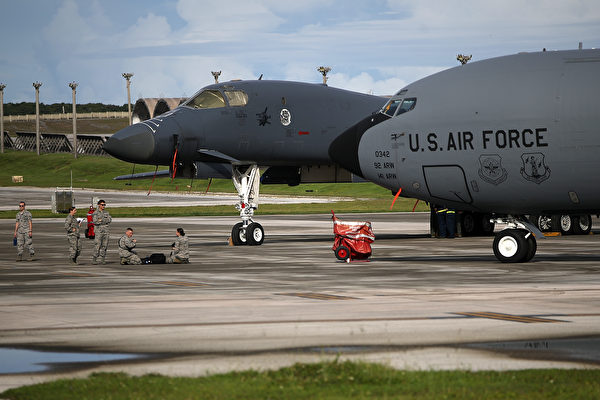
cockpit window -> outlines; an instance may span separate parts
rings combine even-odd
[[[398,107],[402,103],[402,99],[391,99],[383,108],[383,113],[391,117],[393,117]]]
[[[401,105],[398,110],[397,115],[410,111],[415,108],[416,102],[416,98],[406,98],[408,99],[404,99]]]
[[[415,108],[417,98],[409,98],[403,99],[393,98],[382,108],[382,113],[387,115],[391,117],[402,114],[406,112],[410,111]]]
[[[203,109],[218,108],[225,107],[225,101],[222,94],[217,90],[203,90],[198,94],[194,97],[185,103],[184,105],[198,109]]]
[[[248,102],[248,95],[244,92],[240,90],[225,90],[224,92],[230,106],[234,107],[239,106],[245,106]]]

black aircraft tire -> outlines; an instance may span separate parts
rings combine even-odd
[[[336,258],[341,261],[346,261],[350,256],[350,250],[345,246],[338,246],[340,247],[336,248],[335,253]]]
[[[528,247],[527,252],[524,258],[521,262],[526,263],[524,262],[528,262],[534,257],[537,250],[537,243],[534,235],[532,234],[531,233],[527,239],[527,245]],[[524,235],[527,235],[528,231],[525,231]]]
[[[493,250],[495,255],[498,260],[504,263],[515,263],[522,262],[528,254],[529,246],[525,237],[525,232],[527,231],[516,229],[506,229],[496,234],[493,244]]]
[[[559,216],[559,228],[562,235],[568,235],[573,233],[573,228],[574,224],[573,217],[569,215],[565,214]]]
[[[592,222],[591,215],[580,215],[573,217],[573,234],[580,235],[587,235],[590,233],[592,226]]]
[[[264,240],[264,229],[259,223],[253,222],[246,228],[246,236],[248,245],[253,246],[261,245]]]
[[[495,227],[495,223],[490,221],[491,219],[491,215],[487,214],[482,214],[484,215],[480,215],[480,223],[481,231],[484,236],[488,236],[493,235],[493,234]]]
[[[537,226],[540,231],[545,232],[549,232],[553,230],[553,221],[551,216],[547,215],[537,215],[531,217],[533,223]]]
[[[461,223],[461,232],[462,236],[472,236],[476,235],[477,226],[475,214],[470,212],[464,212],[462,216]]]
[[[232,239],[232,242],[234,246],[246,245],[247,244],[246,233],[245,229],[243,228],[243,224],[244,223],[240,222],[233,226],[231,235]]]

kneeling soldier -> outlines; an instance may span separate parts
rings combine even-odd
[[[188,238],[185,234],[183,228],[177,228],[176,233],[177,238],[176,239],[172,246],[172,252],[166,262],[170,264],[174,263],[181,264],[185,264],[189,263],[189,249]]]
[[[141,260],[134,250],[136,243],[136,239],[132,239],[133,233],[132,228],[127,228],[125,234],[119,239],[118,248],[119,246],[120,265],[133,264],[142,264]]]

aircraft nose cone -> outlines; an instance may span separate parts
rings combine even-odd
[[[134,124],[123,129],[114,134],[104,143],[103,148],[107,153],[121,160],[134,163],[152,163],[154,158],[155,146],[155,139],[149,128],[142,124]]]
[[[389,118],[381,113],[377,113],[367,117],[348,129],[335,139],[331,143],[328,151],[330,158],[340,165],[354,174],[364,178],[360,165],[358,153],[360,141],[364,133],[373,126]]]

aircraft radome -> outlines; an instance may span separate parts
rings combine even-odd
[[[535,236],[544,236],[532,222],[531,216],[571,214],[575,217],[575,229],[587,231],[591,228],[591,215],[600,212],[600,68],[600,50],[582,50],[523,53],[474,62],[446,70],[415,82],[403,88],[394,95],[379,113],[364,119],[334,140],[329,151],[332,159],[354,173],[402,195],[461,210],[489,215],[488,222],[506,222],[509,228],[497,233],[493,245],[494,254],[501,262],[527,262],[534,256],[537,248]]]
[[[169,166],[169,171],[163,171],[163,175],[187,178],[232,178],[240,199],[237,205],[242,221],[232,228],[232,244],[261,245],[264,239],[264,231],[261,225],[251,219],[259,202],[259,184],[286,183],[290,185],[319,182],[352,182],[352,174],[332,163],[328,153],[329,146],[334,139],[365,116],[377,112],[387,100],[380,97],[333,88],[326,85],[283,81],[256,80],[223,82],[205,87],[177,108],[157,117],[131,125],[114,134],[104,145],[104,150],[116,158],[133,163]],[[147,177],[154,174],[135,174],[134,178]],[[260,177],[259,167],[268,167]]]

